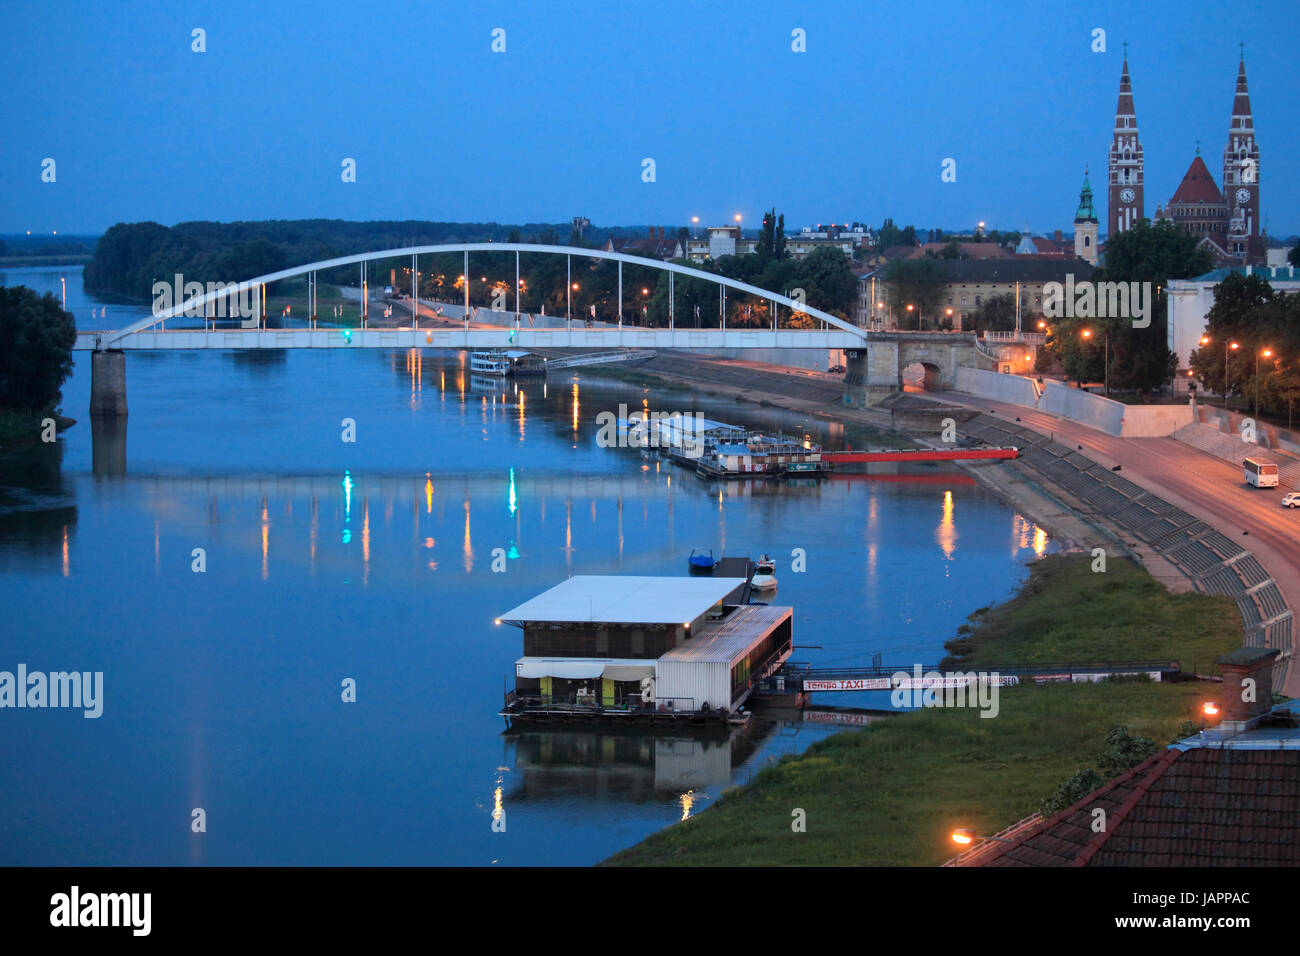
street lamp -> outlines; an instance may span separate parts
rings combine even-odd
[[[970,828],[955,828],[950,835],[952,842],[956,843],[962,846],[970,846],[977,840],[991,841],[1013,843],[1014,840],[993,836],[984,836],[976,834],[974,830]]]
[[[910,303],[906,305],[906,311],[910,314],[914,308],[913,304]],[[919,316],[918,318],[918,331],[919,329]]]
[[[1109,336],[1108,327],[1104,331],[1105,338],[1104,343],[1104,366],[1105,370],[1104,389],[1104,393],[1107,398],[1109,397],[1109,378],[1108,373],[1109,363]],[[1092,329],[1083,329],[1082,336],[1086,339],[1092,338]]]
[[[62,295],[62,307],[66,312],[66,281],[64,276],[60,276]]]
[[[1260,390],[1259,361],[1261,353],[1257,349],[1256,356],[1256,365],[1254,386],[1255,398],[1255,417],[1258,421],[1259,413],[1259,396]],[[1271,358],[1274,352],[1269,348],[1265,348],[1262,352],[1263,358]]]
[[[949,321],[948,322],[949,328],[951,331],[951,322],[954,310],[950,306],[946,310],[946,315]]]

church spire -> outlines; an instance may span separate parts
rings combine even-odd
[[[1243,47],[1242,58],[1240,59],[1233,104],[1231,126],[1232,130],[1245,129],[1253,129],[1253,121],[1244,62],[1244,44]]]
[[[1144,217],[1144,166],[1143,149],[1140,141],[1127,55],[1126,43],[1113,133],[1108,160],[1108,237],[1132,228]]]
[[[1093,195],[1088,176],[1088,168],[1085,166],[1085,175],[1080,195],[1080,203],[1075,215],[1075,222],[1098,222],[1098,218],[1093,201]]]
[[[1260,185],[1260,154],[1256,140],[1245,69],[1243,44],[1241,49],[1229,131],[1223,154],[1223,195],[1228,205],[1230,224],[1228,240],[1228,253],[1245,261],[1257,260],[1265,255],[1261,234]]]

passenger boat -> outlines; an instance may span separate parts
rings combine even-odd
[[[470,355],[470,371],[475,374],[501,377],[508,376],[545,376],[547,372],[545,359],[523,350],[511,350],[493,349],[472,351]]]
[[[716,563],[711,549],[694,549],[688,559],[688,566],[690,573],[712,575]]]
[[[511,363],[507,353],[501,350],[483,350],[481,351],[472,351],[470,355],[470,366],[471,372],[477,375],[504,376],[509,375]]]

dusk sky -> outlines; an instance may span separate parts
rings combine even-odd
[[[1203,156],[1218,182],[1242,40],[1260,152],[1262,210],[1271,236],[1300,232],[1300,70],[1296,69],[1297,8],[1294,2],[980,3],[432,3],[117,2],[102,4],[10,1],[0,33],[0,74],[3,78],[0,233],[96,233],[119,221],[249,220],[298,218],[561,221],[585,214],[595,225],[716,223],[740,213],[750,227],[774,204],[789,227],[853,219],[952,228],[1069,229],[1087,164],[1105,228],[1105,167],[1126,39],[1146,166],[1146,215],[1172,196],[1200,141]],[[945,157],[957,160],[957,182],[940,181]],[[1106,53],[1091,52],[1093,29],[1106,29]],[[205,29],[207,53],[190,51],[195,27]],[[806,30],[807,53],[791,51],[793,29]],[[341,162],[356,159],[357,182],[341,181]],[[45,157],[56,160],[56,183],[40,180]],[[492,30],[505,29],[506,52],[492,53]],[[642,160],[655,160],[656,182],[642,182]]]

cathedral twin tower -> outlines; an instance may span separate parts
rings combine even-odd
[[[1173,197],[1164,209],[1157,204],[1155,220],[1168,219],[1192,234],[1209,250],[1216,267],[1264,263],[1265,247],[1260,224],[1259,160],[1243,58],[1239,66],[1228,139],[1223,154],[1222,192],[1216,184],[1198,151]],[[1109,153],[1108,237],[1132,228],[1144,217],[1144,163],[1127,60],[1125,56],[1112,141]]]

